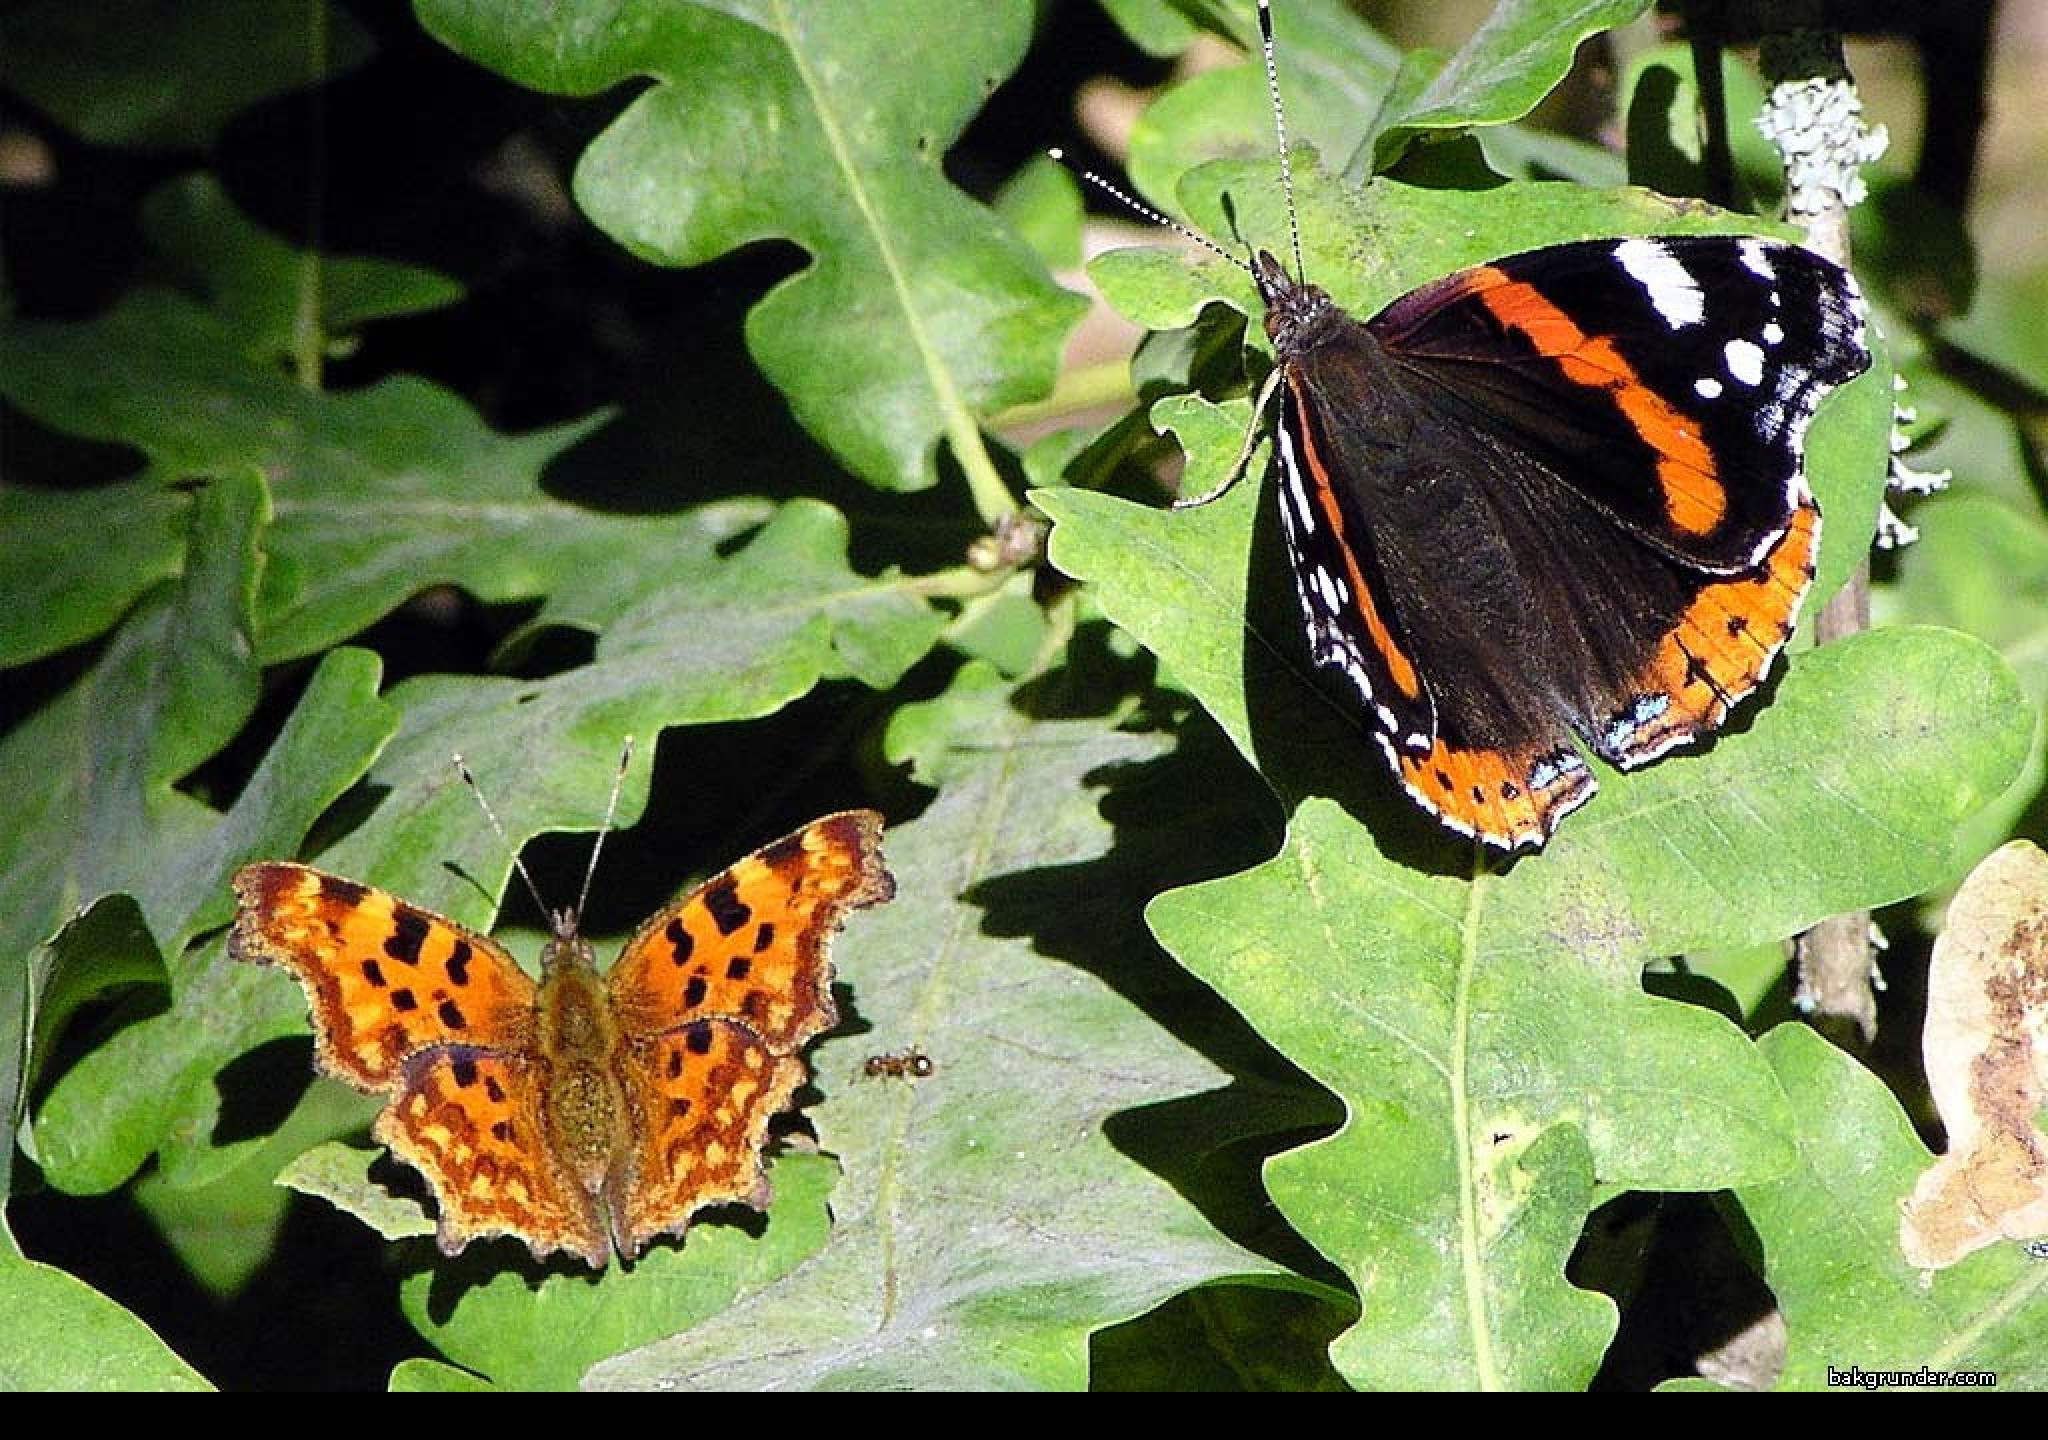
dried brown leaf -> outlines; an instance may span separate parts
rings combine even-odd
[[[1930,1089],[1948,1132],[1949,1150],[1923,1173],[1902,1211],[1901,1246],[1908,1260],[1922,1269],[1945,1268],[1986,1245],[2048,1234],[2048,1140],[2033,1124],[2048,1089],[2048,1062],[2043,1042],[2048,1025],[2048,856],[2029,842],[2016,840],[1979,864],[1952,902],[1944,932],[1936,942],[1930,967],[1923,1056]]]

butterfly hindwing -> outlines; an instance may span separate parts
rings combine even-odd
[[[809,1072],[799,1057],[776,1053],[750,1028],[728,1020],[701,1020],[631,1044],[638,1062],[629,1068],[629,1103],[640,1112],[631,1183],[610,1199],[620,1227],[622,1250],[630,1257],[658,1233],[683,1233],[696,1210],[710,1204],[740,1203],[763,1209],[770,1195],[761,1157],[771,1119],[788,1105]]]
[[[601,1269],[612,1249],[603,1217],[592,1196],[563,1165],[547,1140],[543,1095],[531,1056],[444,1046],[417,1054],[407,1063],[395,1094],[373,1125],[373,1137],[427,1178],[439,1209],[438,1246],[446,1254],[458,1253],[471,1237],[501,1234],[520,1235],[537,1256],[564,1250]]]

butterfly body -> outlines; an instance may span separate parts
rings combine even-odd
[[[1253,267],[1279,374],[1278,465],[1282,532],[1314,662],[1342,675],[1366,704],[1379,747],[1410,796],[1453,829],[1508,850],[1539,844],[1598,787],[1580,748],[1630,769],[1709,734],[1761,683],[1790,632],[1813,575],[1821,518],[1803,471],[1802,436],[1822,396],[1868,367],[1858,294],[1845,272],[1793,244],[1747,237],[1698,236],[1583,241],[1513,255],[1429,282],[1361,322],[1262,251]]]
[[[390,1094],[371,1134],[426,1177],[439,1205],[439,1246],[452,1255],[478,1235],[519,1236],[538,1256],[565,1251],[600,1269],[614,1252],[630,1261],[658,1234],[682,1234],[698,1209],[727,1202],[762,1208],[770,1195],[760,1156],[771,1122],[808,1074],[800,1049],[836,1021],[827,941],[850,910],[887,901],[895,886],[879,855],[880,817],[858,810],[825,817],[745,858],[653,914],[602,975],[572,911],[555,915],[538,985],[495,940],[376,889],[297,864],[273,861],[244,867],[233,880],[240,907],[229,948],[240,959],[289,968],[309,996],[319,1068],[363,1090]]]
[[[580,937],[574,912],[559,912],[553,922],[553,934],[543,953],[541,983],[536,998],[535,1090],[548,1149],[578,1190],[605,1203],[607,1226],[623,1211],[635,1176],[621,1158],[630,1155],[630,1135],[647,1127],[647,1117],[635,1112],[630,1095],[630,1053],[611,1011],[591,946]],[[613,1230],[614,1247],[624,1250]]]

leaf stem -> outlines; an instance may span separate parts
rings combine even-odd
[[[1062,370],[1052,394],[1040,400],[1014,406],[991,418],[991,428],[1004,432],[1023,430],[1070,418],[1074,413],[1112,405],[1126,408],[1137,399],[1131,380],[1129,357],[1121,357],[1070,370]]]
[[[921,576],[905,577],[901,584],[903,593],[929,599],[974,599],[991,593],[1001,588],[1013,570],[983,571],[970,566],[959,566]]]

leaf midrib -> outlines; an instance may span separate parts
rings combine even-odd
[[[857,164],[851,148],[806,53],[800,47],[787,0],[773,0],[774,25],[806,96],[847,195],[858,214],[884,272],[943,419],[945,433],[987,520],[1017,508],[982,446],[979,429],[914,304],[907,273]],[[999,498],[984,491],[990,480],[1001,494],[995,511],[987,508]]]
[[[1448,1059],[1452,1141],[1457,1170],[1459,1259],[1472,1356],[1480,1388],[1493,1392],[1502,1388],[1491,1332],[1484,1280],[1484,1264],[1471,1145],[1472,1128],[1470,1108],[1471,993],[1480,953],[1480,921],[1494,878],[1482,863],[1476,864],[1462,919]]]

